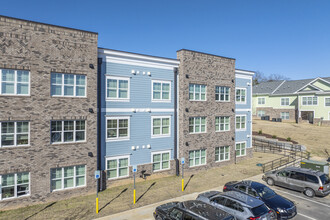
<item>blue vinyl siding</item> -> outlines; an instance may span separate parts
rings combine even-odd
[[[252,81],[250,79],[240,78],[236,78],[235,83],[236,88],[246,88],[246,104],[236,104],[236,109],[251,109],[252,107],[252,96],[251,91]],[[246,85],[249,83],[250,83],[250,86]],[[236,96],[235,98],[236,101]],[[234,94],[236,95],[236,93]]]

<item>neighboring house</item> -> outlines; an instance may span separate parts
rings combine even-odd
[[[253,115],[259,117],[264,116],[270,116],[270,118],[282,118],[282,120],[288,120],[298,122],[306,121],[310,123],[315,123],[330,124],[330,77],[320,77],[313,79],[298,80],[286,81],[287,80],[261,83],[253,87]]]
[[[235,104],[236,104],[235,111],[236,115],[235,122],[235,127],[236,131],[235,136],[235,143],[236,157],[244,156],[247,155],[252,156],[252,79],[254,72],[243,70],[235,69],[235,79],[236,77],[235,83],[236,87]]]
[[[1,53],[0,60],[0,203],[0,210],[11,207],[26,205],[35,202],[47,201],[61,199],[71,196],[84,194],[95,190],[96,184],[94,177],[94,172],[97,167],[97,46],[98,34],[91,32],[62,27],[24,20],[0,16],[1,31],[0,36],[0,49]]]
[[[99,105],[101,111],[99,114],[100,126],[100,157],[101,169],[105,171],[106,180],[112,181],[133,176],[132,167],[137,165],[137,170],[140,175],[143,170],[146,174],[150,174],[161,172],[168,172],[174,174],[176,165],[174,159],[176,151],[175,145],[176,141],[176,124],[175,115],[176,97],[175,92],[176,74],[179,61],[175,59],[163,58],[107,49],[99,48],[98,52],[99,60]]]

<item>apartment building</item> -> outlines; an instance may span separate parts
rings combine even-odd
[[[94,171],[97,167],[97,46],[98,34],[91,32],[30,21],[0,16],[0,78],[0,205],[0,209],[34,203],[60,199],[89,192],[96,189],[96,183],[94,179]]]

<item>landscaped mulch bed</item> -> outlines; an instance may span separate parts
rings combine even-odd
[[[267,138],[273,138],[273,137],[273,135],[263,133],[261,134],[257,133],[259,132],[253,131],[252,134],[254,135],[263,136]],[[291,142],[294,144],[298,144],[298,142],[293,140],[288,141],[287,139],[279,137],[277,137],[273,139],[276,139],[280,141]]]

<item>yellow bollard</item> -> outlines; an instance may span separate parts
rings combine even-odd
[[[182,193],[184,190],[184,179],[182,179]]]
[[[98,202],[98,198],[96,198],[96,213],[97,215],[99,211],[98,204],[99,206]]]
[[[136,190],[134,188],[134,199],[133,197],[134,200],[133,202],[135,205],[136,201]]]

